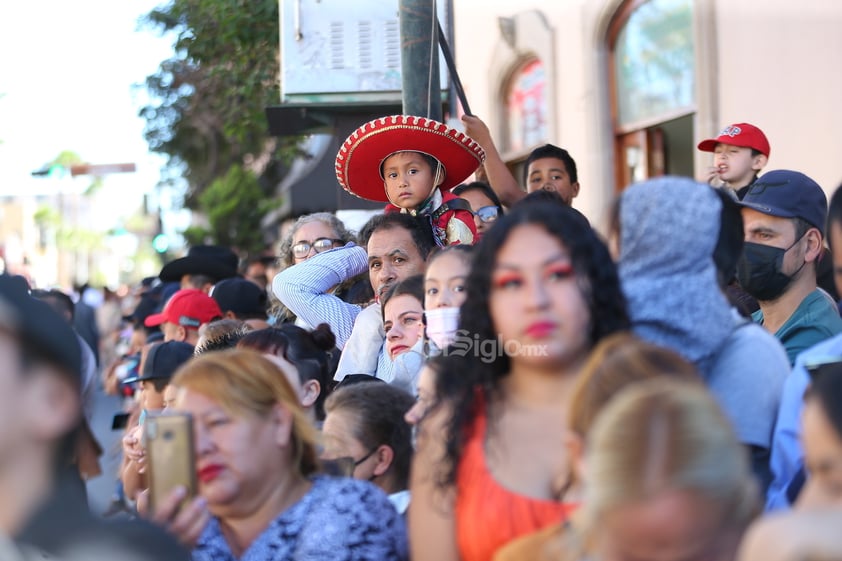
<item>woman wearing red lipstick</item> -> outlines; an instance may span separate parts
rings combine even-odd
[[[326,559],[347,560],[406,560],[406,538],[403,522],[382,491],[368,482],[317,475],[320,466],[316,450],[316,431],[303,414],[293,389],[277,365],[255,351],[236,349],[203,355],[187,363],[175,376],[172,383],[179,388],[174,410],[192,414],[200,496],[176,514],[166,504],[155,517],[169,522],[170,529],[193,547],[192,561],[232,561],[239,559],[266,561]],[[170,505],[178,505],[178,493],[174,493]]]
[[[424,320],[424,279],[422,275],[414,275],[392,286],[381,299],[381,303],[386,349],[395,365],[396,378],[390,382],[413,394],[417,388],[417,379],[425,358],[423,346]]]
[[[436,381],[438,401],[421,426],[411,480],[410,530],[413,561],[488,561],[505,542],[568,518],[574,506],[560,501],[571,465],[564,444],[572,387],[593,346],[605,336],[628,328],[628,316],[617,273],[607,248],[582,215],[559,200],[542,195],[538,199],[530,195],[488,231],[477,250],[466,284],[470,289],[460,311],[459,333],[467,334],[449,348]]]

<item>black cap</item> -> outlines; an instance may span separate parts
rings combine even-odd
[[[69,323],[44,302],[32,297],[29,293],[29,285],[23,277],[3,274],[0,278],[0,323],[29,345],[36,356],[66,371],[73,376],[75,383],[81,383],[81,352],[79,339]]]
[[[193,357],[194,346],[180,341],[169,341],[154,344],[149,348],[143,365],[143,369],[139,376],[125,379],[122,383],[126,384],[144,380],[163,379],[169,379],[179,367]]]
[[[190,248],[186,256],[175,260],[165,265],[158,276],[163,282],[179,282],[184,275],[206,275],[217,281],[222,279],[236,276],[238,272],[239,259],[235,253],[227,247],[211,245],[199,245]]]
[[[223,313],[231,311],[237,316],[245,318],[266,317],[267,313],[267,292],[251,281],[238,277],[223,280],[216,283],[211,291],[210,295],[218,304]]]

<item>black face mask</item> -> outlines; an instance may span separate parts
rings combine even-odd
[[[759,301],[772,301],[781,296],[789,286],[793,279],[804,266],[805,262],[790,276],[782,272],[783,262],[786,252],[799,242],[800,238],[786,249],[749,242],[745,242],[743,254],[737,265],[737,279],[744,290]]]

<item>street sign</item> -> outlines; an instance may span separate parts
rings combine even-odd
[[[97,165],[87,164],[78,164],[70,166],[71,177],[75,177],[80,175],[103,176],[116,173],[131,173],[136,171],[136,165],[133,163],[119,163],[117,164],[101,164]]]

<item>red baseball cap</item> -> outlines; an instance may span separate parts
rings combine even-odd
[[[174,293],[160,313],[149,315],[143,323],[148,327],[153,327],[168,322],[188,328],[197,329],[203,324],[220,317],[223,315],[216,301],[201,290],[193,289],[183,289]]]
[[[698,144],[698,149],[702,151],[713,152],[717,144],[723,144],[754,149],[768,157],[770,153],[770,145],[768,140],[764,133],[757,127],[748,123],[737,123],[725,127],[716,138],[704,140]]]

